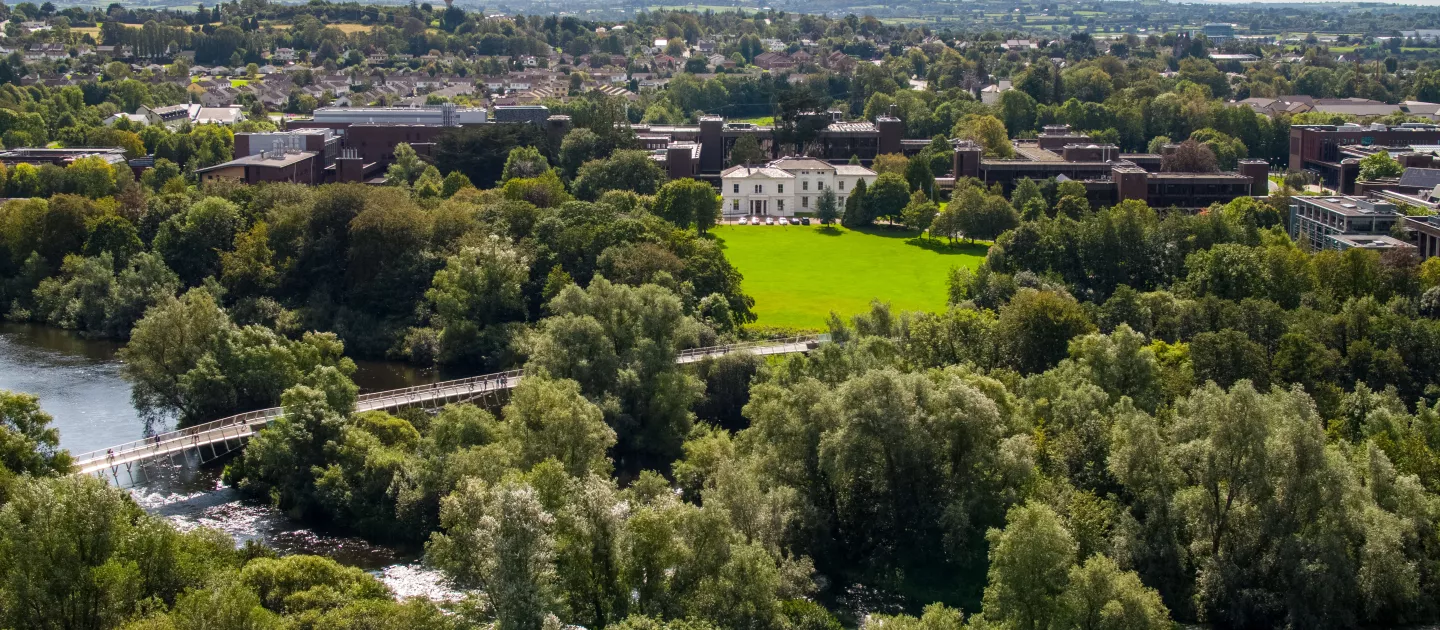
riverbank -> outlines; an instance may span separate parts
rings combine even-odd
[[[446,586],[439,572],[420,566],[417,550],[401,550],[370,543],[357,537],[303,526],[266,503],[246,499],[221,483],[219,468],[199,468],[163,462],[146,468],[150,474],[143,484],[129,489],[138,505],[184,529],[210,527],[230,534],[240,544],[256,540],[283,554],[318,554],[372,572],[400,597],[457,598],[460,594]],[[143,437],[147,430],[165,430],[168,426],[148,426],[130,401],[131,387],[120,375],[121,362],[116,355],[122,344],[111,341],[86,339],[65,330],[32,324],[0,323],[0,389],[38,395],[42,409],[54,417],[53,427],[59,430],[61,447],[76,453],[97,449]],[[397,362],[357,361],[356,383],[366,392],[435,382],[450,375]]]
[[[91,451],[145,437],[151,431],[163,431],[173,427],[167,422],[147,424],[131,402],[131,386],[120,374],[121,362],[116,354],[124,344],[109,340],[86,339],[70,331],[37,324],[0,322],[0,389],[39,395],[42,409],[54,417],[53,426],[60,430],[61,447],[76,453]],[[420,385],[469,375],[393,361],[358,360],[354,380],[362,393]]]
[[[437,600],[456,600],[464,597],[462,593],[449,587],[441,572],[422,566],[419,549],[406,550],[379,545],[349,534],[308,527],[290,519],[271,505],[245,498],[221,481],[219,467],[197,469],[184,465],[162,464],[148,467],[154,471],[144,484],[129,489],[137,504],[150,513],[168,520],[183,531],[201,527],[216,529],[233,537],[239,546],[252,541],[266,545],[282,555],[303,554],[326,556],[343,564],[369,571],[391,588],[397,598],[422,597]]]

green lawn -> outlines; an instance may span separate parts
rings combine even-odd
[[[817,226],[730,226],[713,229],[729,260],[744,276],[743,291],[755,298],[756,325],[802,328],[821,328],[831,311],[846,317],[868,310],[872,298],[889,302],[894,310],[941,310],[947,303],[947,272],[954,267],[977,267],[987,250],[985,245],[958,245],[952,248],[939,241],[917,239],[914,232],[878,228],[861,232],[838,228],[823,229]]]

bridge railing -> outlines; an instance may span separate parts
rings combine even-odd
[[[246,412],[176,430],[164,432],[145,438],[73,456],[73,462],[80,467],[89,462],[108,458],[112,455],[118,457],[131,452],[150,449],[165,443],[203,434],[227,427],[248,425],[260,420],[268,421],[283,414],[283,410],[277,407]]]
[[[283,410],[280,406],[241,413],[175,430],[164,432],[145,438],[77,455],[72,460],[79,465],[115,456],[119,457],[132,452],[153,449],[155,446],[224,428],[251,424],[261,420],[268,422],[283,415]],[[482,383],[492,381],[505,382],[509,379],[522,375],[523,370],[514,370],[397,389],[363,394],[357,398],[357,403],[391,399],[422,397],[438,390],[453,389],[472,383]]]
[[[393,390],[388,390],[362,395],[357,402],[357,407],[366,402],[366,407],[377,409],[391,406],[386,404],[374,404],[392,400],[401,400],[408,402],[432,399],[438,397],[446,397],[460,393],[482,393],[500,388],[511,380],[523,376],[523,370],[517,369],[508,371],[445,381]],[[473,385],[481,385],[478,390]]]
[[[163,433],[102,449],[76,455],[72,460],[77,467],[85,467],[99,461],[122,457],[140,451],[153,450],[164,444],[231,427],[250,425],[262,421],[267,423],[283,415],[283,408],[273,407],[238,414]],[[467,389],[463,392],[454,391],[475,384],[485,385],[493,382],[498,386],[504,386],[523,375],[523,370],[508,371],[363,394],[357,397],[357,407],[376,409],[389,407],[384,401],[420,402],[462,393],[482,393],[504,387],[483,387],[479,390]],[[817,344],[828,340],[829,335],[801,335],[790,337],[689,349],[680,352],[676,359],[681,362],[694,358],[741,351],[762,350],[768,348],[785,348],[799,344]]]
[[[689,358],[700,357],[773,347],[780,347],[812,342],[819,343],[828,340],[828,335],[798,335],[790,337],[771,339],[697,348],[682,351],[677,355],[677,359],[682,361]]]
[[[492,381],[504,382],[506,379],[522,376],[524,371],[518,369],[508,371],[437,382],[403,388],[373,392],[362,394],[357,398],[357,403],[371,402],[377,400],[427,394],[441,390],[452,389],[472,383],[482,383]]]

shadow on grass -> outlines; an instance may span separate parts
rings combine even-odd
[[[917,237],[907,240],[906,244],[945,255],[969,255],[985,257],[991,244],[981,241],[972,242],[958,241],[952,244],[943,239],[922,238]]]
[[[772,226],[772,229],[787,229],[791,227],[798,229],[812,229],[815,234],[834,237],[843,236],[847,231],[886,238],[905,239],[906,244],[945,255],[959,255],[986,256],[991,243],[984,241],[967,242],[962,240],[951,244],[944,239],[926,238],[920,232],[899,226],[879,225],[857,228],[842,228],[836,225],[816,225],[807,227],[795,226]],[[727,249],[725,238],[711,231],[703,237],[712,240],[722,250]]]
[[[865,234],[870,235],[888,238],[899,238],[912,239],[917,237],[921,234],[917,231],[905,228],[897,225],[893,226],[880,224],[857,228],[848,228],[853,231]]]

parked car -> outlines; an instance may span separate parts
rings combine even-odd
[[[765,222],[766,225],[774,225],[775,222],[773,217],[766,217]]]
[[[738,221],[739,226],[740,225],[746,225],[748,222],[748,217],[740,217]]]
[[[802,217],[801,219],[802,225],[807,226],[811,224],[810,218],[806,217]]]
[[[789,221],[786,217],[781,217],[779,220],[779,224],[782,225],[789,225]]]

